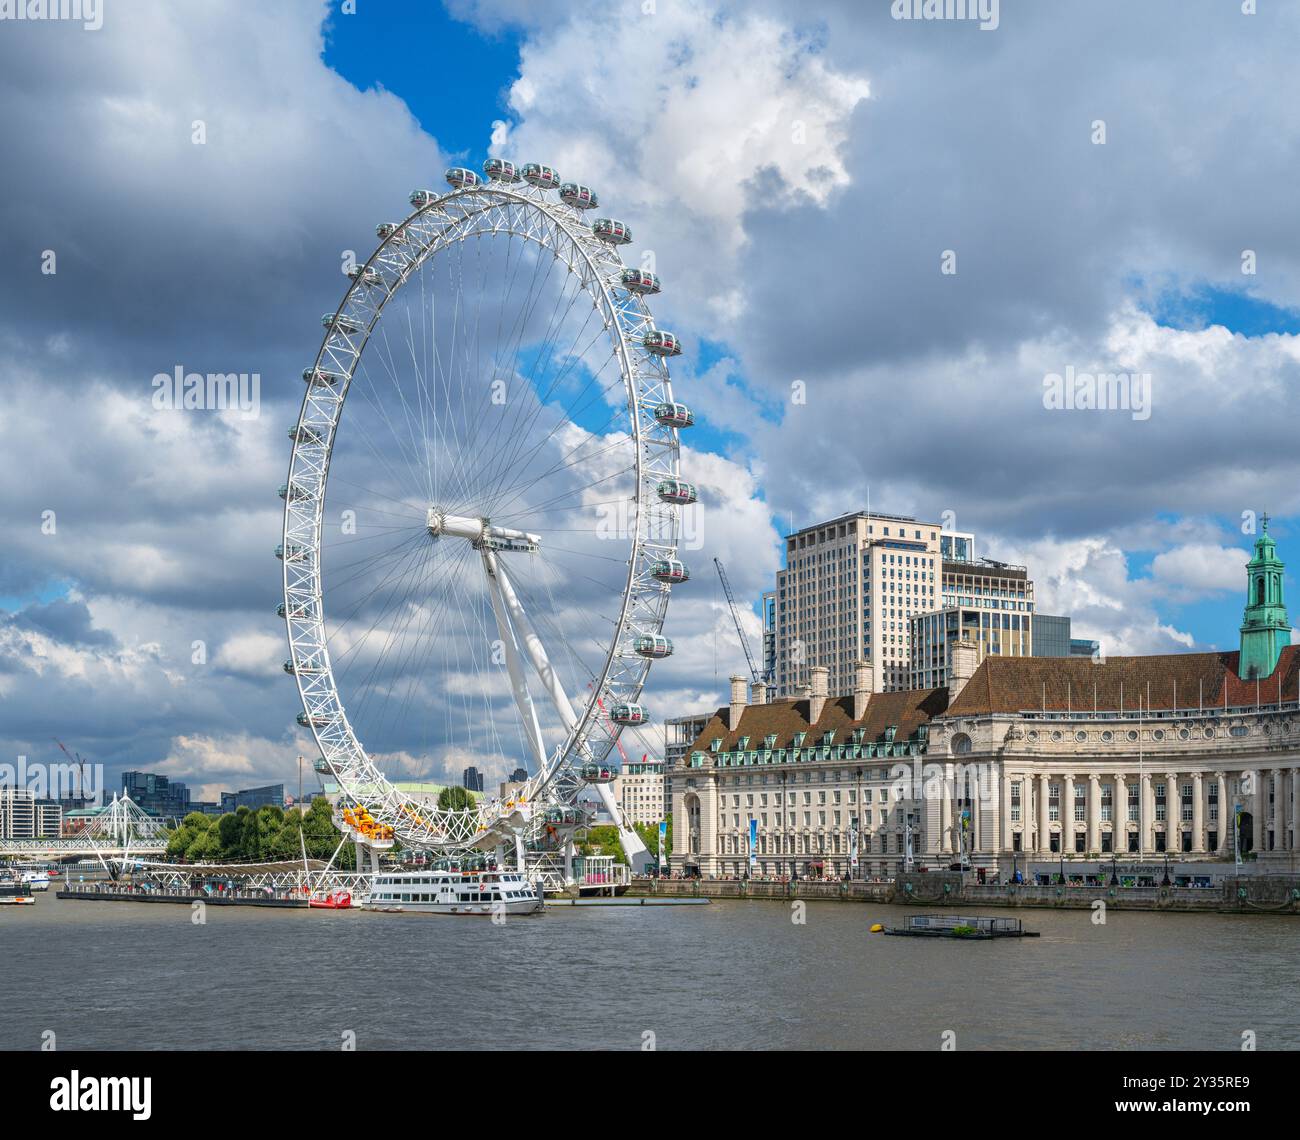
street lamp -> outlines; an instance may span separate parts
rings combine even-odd
[[[1169,853],[1167,849],[1164,853],[1164,866],[1162,882],[1162,887],[1167,887],[1171,886],[1171,881],[1169,871]]]
[[[1117,853],[1112,850],[1112,867],[1111,886],[1119,886],[1119,881],[1117,869]]]

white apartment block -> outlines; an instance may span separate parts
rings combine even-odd
[[[647,759],[637,762],[624,764],[612,787],[613,794],[629,823],[655,825],[665,818],[665,795],[664,762]]]
[[[776,698],[798,696],[810,682],[813,667],[826,667],[828,690],[834,696],[853,692],[855,660],[870,664],[872,688],[878,692],[907,688],[910,675],[910,617],[940,608],[941,526],[904,516],[858,512],[804,529],[786,537],[785,569],[778,572],[776,582],[773,687]]]
[[[61,834],[62,820],[62,808],[56,803],[37,799],[31,792],[23,788],[0,787],[0,839],[26,839],[50,837],[57,837]]]

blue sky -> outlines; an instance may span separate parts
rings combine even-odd
[[[361,3],[354,14],[334,13],[327,22],[324,61],[358,89],[386,88],[402,99],[426,131],[437,139],[449,156],[470,161],[477,168],[493,121],[503,115],[505,92],[518,73],[520,37],[507,27],[490,36],[449,15],[443,5],[415,0],[389,0],[384,4]],[[430,180],[440,179],[442,171],[430,172]]]
[[[363,4],[355,15],[335,15],[326,25],[325,62],[361,91],[379,87],[400,96],[421,124],[456,159],[477,167],[492,123],[509,116],[508,90],[520,73],[519,50],[526,40],[519,27],[505,23],[489,31],[451,15],[441,5],[402,0],[382,7]],[[1144,302],[1159,326],[1198,331],[1215,324],[1247,337],[1300,332],[1300,313],[1252,295],[1244,288],[1231,289],[1202,281],[1190,287],[1166,287]],[[1190,630],[1203,645],[1230,649],[1235,639],[1240,599],[1227,589],[1185,605],[1157,596],[1151,602],[1161,620]],[[678,370],[700,377],[716,367],[729,384],[746,389],[745,373],[736,366],[734,349],[723,341],[702,334],[694,340],[690,357]],[[744,454],[745,434],[700,417],[689,438],[694,447],[725,454]],[[782,405],[757,390],[749,390],[754,415],[779,426]],[[1147,551],[1134,547],[1134,573],[1148,574],[1157,549]],[[1236,520],[1213,517],[1207,521],[1231,531]],[[790,513],[773,519],[777,530],[788,529]],[[1274,532],[1285,538],[1287,519],[1275,520]],[[1142,281],[1133,281],[1134,296],[1147,296]],[[795,516],[796,526],[809,525],[816,517]],[[846,504],[845,510],[867,505],[864,487],[860,503]],[[759,612],[758,600],[745,597],[755,612]],[[877,501],[876,509],[889,510],[891,505]]]
[[[690,585],[674,597],[669,630],[679,651],[651,673],[656,709],[706,708],[743,658],[711,571],[717,556],[747,603],[773,582],[785,527],[864,508],[957,519],[988,554],[1030,566],[1043,611],[1068,613],[1112,655],[1235,646],[1243,594],[1244,511],[1270,512],[1283,559],[1299,564],[1300,467],[1292,427],[1300,405],[1300,252],[1294,245],[1294,157],[1276,143],[1300,130],[1300,75],[1292,58],[1300,11],[1273,5],[1248,18],[1235,5],[1003,0],[999,30],[889,20],[887,4],[681,1],[531,4],[510,0],[362,3],[352,16],[321,0],[235,6],[140,2],[111,8],[99,33],[42,21],[10,26],[0,41],[0,84],[6,103],[0,225],[22,269],[5,280],[0,326],[9,349],[0,443],[0,513],[7,539],[0,575],[0,749],[39,756],[53,735],[114,767],[157,767],[214,790],[291,778],[303,743],[277,621],[279,499],[302,368],[320,343],[319,315],[339,302],[344,257],[373,249],[374,223],[404,216],[412,187],[438,187],[447,164],[478,166],[487,154],[552,162],[634,229],[628,262],[651,255],[664,287],[651,309],[687,349],[673,364],[675,396],[695,409],[682,469],[704,492]],[[150,377],[174,369],[259,371],[263,406],[257,419],[151,410]],[[1152,417],[1045,408],[1043,377],[1066,369],[1151,373]],[[1090,64],[1060,80],[1061,45]],[[57,275],[40,272],[44,250],[58,252]],[[940,274],[943,252],[955,250],[957,274]],[[1095,119],[1109,126],[1104,146],[1091,142]]]

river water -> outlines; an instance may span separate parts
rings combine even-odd
[[[747,901],[664,907],[560,908],[503,923],[447,916],[208,907],[204,925],[193,924],[188,906],[58,900],[51,891],[30,908],[0,907],[0,1049],[39,1048],[42,1032],[54,1031],[59,1049],[339,1049],[350,1032],[358,1049],[520,1048],[707,1049],[938,1049],[949,1031],[958,1049],[1241,1049],[1242,1033],[1253,1030],[1260,1049],[1300,1048],[1300,921],[1296,917],[1114,913],[1100,926],[1084,911],[1011,911],[1042,938],[974,943],[871,935],[870,923],[900,924],[907,909],[877,904],[807,903],[802,924],[790,903]]]

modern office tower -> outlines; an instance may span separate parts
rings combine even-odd
[[[462,786],[473,792],[483,792],[485,787],[484,775],[474,766],[469,766],[463,769],[462,778]]]
[[[972,563],[976,561],[975,544],[975,535],[970,532],[960,532],[945,530],[940,533],[940,551],[945,562],[953,562]]]
[[[236,811],[240,807],[249,807],[252,811],[266,805],[284,806],[284,787],[283,783],[221,794],[221,810],[223,814]]]
[[[941,526],[906,516],[858,512],[798,531],[786,537],[785,568],[776,574],[774,696],[795,697],[809,684],[814,666],[828,669],[828,691],[834,695],[851,692],[854,681],[853,663],[861,658],[870,664],[874,692],[905,688],[909,680],[909,618],[939,608],[941,568]]]
[[[949,647],[958,641],[969,641],[977,647],[977,661],[987,656],[1027,656],[1035,654],[1034,586],[1025,567],[986,558],[976,561],[944,560],[941,584],[941,608],[912,617],[910,632],[909,685],[913,688],[932,688],[947,685]],[[1056,648],[1068,648],[1068,619],[1052,618],[1051,622],[1065,622],[1065,641]],[[1044,629],[1059,633],[1058,625],[1047,625]]]
[[[1032,616],[1032,629],[1033,655],[1041,657],[1071,657],[1071,618],[1067,616],[1060,616],[1037,613]]]
[[[181,820],[191,809],[190,792],[186,784],[161,774],[138,771],[127,771],[122,773],[122,792],[150,815]]]

